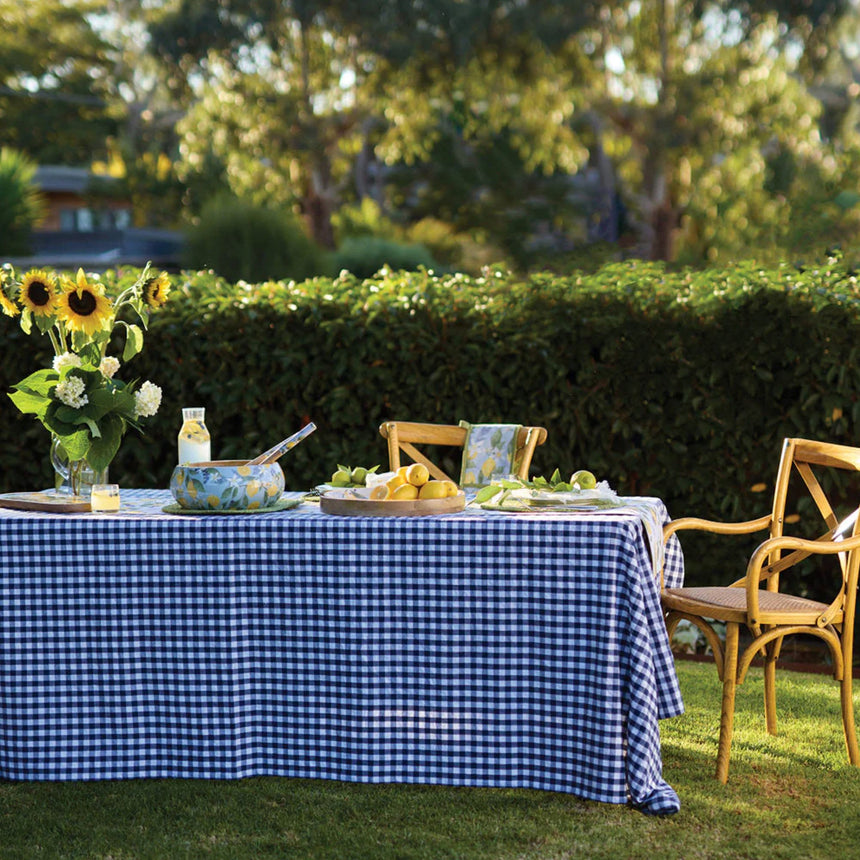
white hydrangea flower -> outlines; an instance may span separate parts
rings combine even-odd
[[[53,362],[53,368],[58,372],[67,367],[82,367],[82,359],[77,354],[69,352],[65,352],[54,357]]]
[[[120,367],[120,363],[118,359],[112,356],[106,356],[101,359],[99,366],[99,370],[105,378],[110,379],[113,377]]]
[[[162,392],[161,388],[150,381],[145,381],[141,386],[139,390],[135,392],[135,413],[136,417],[150,417],[156,414],[161,404]]]
[[[88,396],[84,393],[85,389],[85,384],[83,379],[74,375],[70,375],[67,379],[58,383],[55,390],[56,396],[62,403],[73,408],[81,408],[88,403]]]

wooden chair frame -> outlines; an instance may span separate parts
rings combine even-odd
[[[396,421],[387,421],[380,425],[379,432],[387,441],[390,471],[397,470],[401,465],[401,453],[405,453],[412,461],[424,464],[430,472],[431,476],[439,480],[452,480],[459,484],[459,479],[452,478],[428,458],[416,445],[437,445],[463,448],[467,437],[467,429],[458,425],[451,425]],[[546,442],[547,434],[546,428],[535,426],[523,426],[519,432],[515,457],[516,476],[523,480],[528,480],[530,464],[536,447]]]
[[[850,764],[860,766],[860,755],[855,728],[852,688],[854,620],[860,556],[860,508],[840,524],[813,469],[830,468],[860,472],[860,448],[800,439],[785,439],[770,514],[744,523],[722,523],[689,517],[675,520],[664,526],[664,539],[682,530],[691,529],[726,535],[748,534],[767,529],[769,536],[753,551],[744,576],[726,587],[684,588],[665,589],[661,580],[662,603],[670,637],[681,618],[690,621],[702,631],[714,653],[717,671],[723,686],[716,778],[727,782],[732,737],[736,688],[742,683],[753,659],[760,653],[764,658],[764,707],[767,733],[777,734],[775,683],[776,664],[784,637],[801,633],[820,637],[828,646],[833,662],[833,677],[840,682],[843,731]],[[830,604],[814,601],[780,591],[780,574],[810,556],[836,556],[842,574]],[[785,511],[790,479],[798,473],[828,528],[815,540],[784,535]],[[726,640],[724,646],[711,625],[713,620],[726,622]],[[752,642],[740,652],[739,633],[742,625],[752,634]]]

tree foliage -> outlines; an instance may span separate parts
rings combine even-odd
[[[0,151],[0,252],[11,256],[29,254],[29,241],[31,228],[36,225],[43,210],[41,195],[36,191],[32,183],[36,165],[24,156],[13,150],[3,147]]]
[[[335,244],[332,218],[340,207],[369,197],[400,227],[432,216],[519,262],[543,242],[562,250],[587,238],[617,238],[625,217],[640,256],[696,262],[732,258],[751,249],[776,253],[831,237],[852,241],[858,228],[856,201],[860,72],[856,0],[533,0],[403,2],[399,0],[105,0],[0,0],[5,29],[0,34],[0,144],[12,145],[42,162],[88,163],[96,156],[125,182],[139,212],[155,213],[149,220],[166,225],[197,217],[207,198],[224,190],[301,214],[310,235],[323,247]]]
[[[95,4],[87,2],[68,3],[63,0],[29,0],[28,4],[14,0],[0,0],[0,118],[0,143],[28,153],[43,163],[86,164],[92,152],[104,152],[105,140],[114,130],[115,121],[98,80],[97,70],[105,68],[104,44],[83,14]]]

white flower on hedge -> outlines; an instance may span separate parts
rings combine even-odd
[[[74,353],[69,352],[65,352],[53,358],[53,369],[58,372],[67,367],[82,367],[82,359]]]
[[[106,356],[101,359],[99,366],[99,370],[105,378],[110,379],[113,377],[120,367],[120,363],[118,359],[112,356]]]
[[[139,390],[135,392],[135,417],[150,417],[156,414],[160,406],[162,397],[162,391],[160,387],[147,380],[141,386]]]
[[[55,390],[56,397],[64,404],[73,408],[81,408],[88,403],[88,396],[84,393],[85,389],[84,379],[70,374],[65,380],[58,383]]]

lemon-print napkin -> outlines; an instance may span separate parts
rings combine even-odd
[[[460,486],[473,488],[485,486],[514,473],[517,438],[522,426],[515,424],[471,424],[465,421],[460,421],[459,426],[466,428],[467,432],[463,453],[460,481]]]

